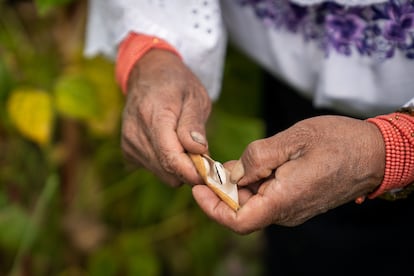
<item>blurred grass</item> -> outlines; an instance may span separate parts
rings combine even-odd
[[[262,115],[261,107],[262,79],[262,72],[259,66],[237,49],[230,44],[228,49],[225,63],[221,96],[215,106],[231,114],[239,116],[242,118],[250,117],[260,119]]]
[[[230,45],[228,51],[224,71],[222,90],[220,97],[214,104],[212,114],[208,126],[208,133],[210,152],[217,160],[224,161],[238,159],[245,147],[254,140],[263,137],[264,133],[264,126],[261,118],[262,114],[261,107],[261,70],[257,64],[253,63],[251,59],[244,55],[236,48]]]

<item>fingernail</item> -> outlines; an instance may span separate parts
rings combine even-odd
[[[191,132],[190,133],[190,134],[193,140],[194,141],[205,146],[207,146],[207,142],[205,137],[201,134],[199,132],[193,131]]]
[[[242,163],[239,159],[233,167],[230,173],[230,178],[231,182],[236,183],[243,177],[244,173],[244,168]]]

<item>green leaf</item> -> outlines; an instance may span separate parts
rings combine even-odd
[[[160,275],[160,270],[161,264],[157,257],[156,253],[154,251],[151,243],[151,239],[145,235],[136,235],[133,233],[126,233],[119,236],[118,244],[120,249],[125,257],[124,260],[128,271],[128,275],[146,275],[150,276],[155,275]]]
[[[88,267],[88,275],[95,276],[112,276],[119,275],[120,263],[119,257],[117,252],[113,249],[104,247],[93,254],[89,260]]]
[[[44,91],[31,89],[20,89],[12,92],[12,93],[7,103],[7,108],[8,114],[15,127],[27,138],[41,145],[46,145],[49,143],[52,130],[53,116],[52,104],[50,95]]]
[[[0,59],[0,102],[3,102],[4,99],[11,87],[12,81],[12,79],[5,62],[4,60]]]
[[[57,82],[55,88],[55,100],[56,108],[59,113],[70,118],[87,120],[99,117],[100,111],[99,100],[97,96],[96,88],[91,81],[89,81],[83,74],[68,74],[62,76]]]
[[[24,234],[26,228],[29,222],[29,218],[22,208],[16,205],[10,205],[4,206],[0,209],[0,246],[7,249],[11,251],[16,251],[20,244]]]
[[[161,265],[159,260],[156,255],[151,254],[147,253],[141,253],[143,254],[135,255],[131,255],[128,259],[128,269],[129,275],[139,275],[154,276],[161,275],[160,267]]]
[[[36,0],[35,2],[38,10],[41,15],[43,15],[50,11],[53,7],[64,5],[74,1],[75,0]]]
[[[114,65],[106,59],[99,57],[88,59],[82,65],[81,72],[95,85],[100,108],[101,112],[99,117],[96,117],[88,121],[90,129],[94,134],[102,136],[103,135],[108,135],[114,133],[118,128],[123,105],[123,96],[115,81],[114,74]]]
[[[217,160],[224,162],[230,160],[238,159],[248,144],[253,141],[262,138],[264,134],[264,126],[262,120],[251,117],[244,117],[228,113],[217,108],[213,111],[209,122],[208,129],[209,148],[212,156]]]

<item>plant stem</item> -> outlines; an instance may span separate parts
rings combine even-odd
[[[31,218],[24,234],[14,261],[11,271],[9,275],[12,276],[20,276],[22,264],[24,257],[28,252],[31,248],[35,241],[38,235],[40,225],[45,218],[47,214],[47,207],[53,198],[56,193],[57,188],[59,183],[59,179],[57,174],[53,174],[48,177],[42,192],[38,200]]]

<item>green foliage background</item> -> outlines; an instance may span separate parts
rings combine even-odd
[[[208,219],[196,205],[187,186],[177,189],[169,188],[148,171],[134,168],[124,162],[119,143],[123,97],[114,81],[112,62],[102,57],[87,59],[83,57],[82,51],[87,2],[72,0],[0,1],[0,251],[0,275],[258,275],[261,270],[261,233],[239,236]],[[259,109],[260,72],[258,68],[234,49],[230,49],[225,69],[222,97],[215,104],[208,126],[210,150],[215,158],[222,161],[237,158],[249,142],[262,136],[263,130]]]

